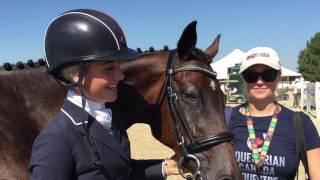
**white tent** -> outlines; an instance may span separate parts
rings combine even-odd
[[[245,52],[244,52],[239,49],[236,49],[221,59],[212,63],[211,64],[212,69],[217,72],[217,79],[228,79],[228,68],[231,67],[235,66],[235,64],[240,64],[243,58],[244,58]],[[294,76],[301,76],[301,74],[289,69],[285,68],[286,67],[281,67],[282,69],[282,75],[283,77]]]
[[[301,77],[302,76],[301,73],[298,73],[292,70],[286,68],[282,66],[281,68],[282,76],[292,76]]]
[[[227,72],[229,67],[231,67],[235,66],[235,64],[241,63],[241,61],[245,53],[239,49],[236,49],[234,50],[226,56],[219,60],[212,63],[211,64],[211,68],[212,66],[213,70],[217,72],[217,78],[220,79],[228,79],[228,72]]]

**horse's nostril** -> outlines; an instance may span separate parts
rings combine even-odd
[[[236,180],[230,176],[222,176],[224,177],[220,177],[219,180]]]

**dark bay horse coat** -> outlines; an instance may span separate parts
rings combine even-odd
[[[98,180],[106,179],[98,167],[93,164],[91,160],[91,151],[82,126],[82,121],[88,121],[88,126],[89,132],[95,144],[106,169],[112,180],[155,179],[163,179],[162,171],[161,160],[131,160],[130,155],[130,147],[126,130],[129,127],[134,123],[129,117],[127,113],[121,111],[124,104],[120,104],[121,99],[131,102],[133,96],[128,97],[128,91],[122,93],[120,92],[119,97],[127,96],[124,98],[120,98],[120,101],[106,105],[112,109],[113,118],[112,125],[114,129],[113,133],[109,130],[104,129],[94,118],[81,108],[67,100],[65,100],[60,110],[54,117],[48,125],[40,134],[36,139],[33,145],[29,169],[32,173],[30,179],[33,180],[53,179],[66,180],[76,179],[83,180],[93,179]],[[139,118],[144,119],[143,115],[147,115],[142,113]],[[140,101],[135,98],[135,103]]]

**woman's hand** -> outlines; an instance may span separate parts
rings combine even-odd
[[[167,159],[165,160],[164,161],[163,168],[163,172],[164,172],[166,176],[177,175],[179,175],[178,165],[176,161],[175,160]]]

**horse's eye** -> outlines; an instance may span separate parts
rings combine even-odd
[[[182,98],[186,101],[189,102],[193,102],[194,103],[198,101],[198,99],[199,99],[197,94],[193,92],[186,92],[182,94]]]

